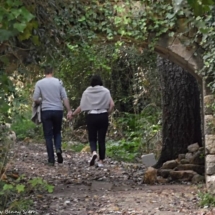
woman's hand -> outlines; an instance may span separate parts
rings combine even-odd
[[[72,119],[73,113],[71,110],[69,111],[68,111],[67,115],[67,119],[70,120]]]

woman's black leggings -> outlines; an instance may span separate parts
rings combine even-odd
[[[95,114],[88,114],[87,117],[87,122],[88,136],[91,149],[91,152],[96,151],[97,151],[97,142],[98,140],[99,152],[99,156],[100,160],[104,160],[105,158],[105,149],[106,151],[105,143],[105,139],[108,127],[108,114],[106,111],[105,113]]]

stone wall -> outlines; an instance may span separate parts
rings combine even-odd
[[[200,70],[203,65],[201,53],[202,53],[201,49],[198,46],[186,47],[182,41],[186,41],[186,38],[182,38],[174,37],[170,38],[166,35],[163,35],[156,45],[155,50],[158,53],[163,57],[168,59],[173,62],[177,64],[192,74],[197,80],[201,86],[202,90],[202,95],[203,99],[202,106],[202,114],[203,124],[204,124],[202,133],[203,137],[203,142],[205,145],[205,178],[207,190],[215,195],[215,117],[212,110],[211,105],[214,101],[215,97],[211,91],[207,88],[207,84],[210,82],[209,80],[205,81],[196,71]]]
[[[215,194],[215,118],[213,115],[213,111],[211,107],[211,106],[214,101],[214,95],[210,95],[210,91],[206,91],[205,93],[204,100],[204,104],[205,124],[205,173],[207,190],[212,193]]]

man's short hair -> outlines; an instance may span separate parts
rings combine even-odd
[[[54,73],[53,72],[53,68],[49,66],[45,67],[45,73],[46,75]]]
[[[98,86],[103,86],[103,83],[101,77],[98,75],[93,75],[91,79],[91,84],[89,84],[93,87],[96,86],[100,85]]]

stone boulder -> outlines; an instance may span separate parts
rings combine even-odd
[[[198,151],[200,147],[199,147],[198,143],[194,143],[194,144],[189,145],[187,149],[188,149],[188,152],[193,153]]]
[[[173,170],[177,171],[182,170],[191,170],[201,175],[204,175],[205,170],[204,166],[200,165],[192,164],[180,164]]]
[[[195,174],[193,177],[191,182],[194,184],[204,183],[205,181],[205,177],[201,175]]]
[[[154,153],[149,153],[151,154],[146,154],[141,156],[143,164],[147,167],[149,167],[155,165],[157,161],[156,161]]]
[[[188,159],[183,159],[179,161],[181,162],[179,163],[184,164],[189,164],[190,163]]]
[[[193,144],[188,146],[187,151],[187,153],[183,154],[179,154],[177,159],[168,161],[164,163],[160,169],[158,169],[156,173],[159,180],[155,180],[155,179],[152,181],[157,181],[157,183],[159,183],[170,180],[183,181],[188,181],[194,183],[199,183],[204,182],[204,177],[205,169],[204,162],[205,158],[204,147],[198,147],[200,146],[196,143]],[[215,174],[215,155],[207,155],[206,158],[207,162],[206,173],[209,175]],[[165,179],[166,180],[162,180],[161,178]],[[154,174],[153,177],[155,177]]]
[[[205,161],[205,157],[203,152],[202,151],[198,151],[194,153],[190,160],[190,163],[193,164],[204,165]]]
[[[192,153],[189,152],[185,154],[185,159],[189,161],[190,163],[190,158],[191,160],[193,155],[192,154]]]
[[[178,167],[178,163],[177,160],[171,160],[169,161],[168,161],[164,163],[163,164],[161,168],[162,169],[174,169],[177,165]]]
[[[170,176],[170,172],[174,170],[170,169],[158,169],[157,171],[157,175],[163,177],[164,178],[168,178]]]
[[[181,160],[185,159],[185,154],[179,154],[178,156],[178,160],[181,161]]]
[[[196,173],[194,171],[190,170],[181,170],[179,171],[171,171],[170,173],[170,177],[174,180],[190,181],[192,181],[192,179]]]
[[[206,174],[209,175],[214,175],[215,173],[215,155],[207,155],[206,158],[206,164],[207,162],[206,169]]]
[[[157,170],[152,167],[148,167],[144,174],[143,181],[143,183],[150,184],[155,184],[157,181]]]

